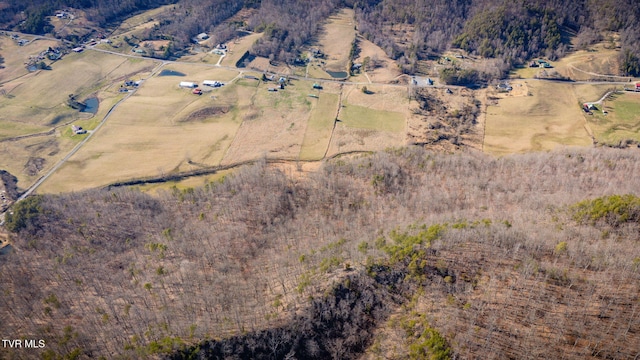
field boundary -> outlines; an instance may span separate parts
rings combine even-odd
[[[335,154],[320,160],[307,160],[283,158],[266,158],[247,160],[230,164],[213,166],[201,169],[175,173],[170,175],[151,177],[144,177],[121,181],[116,182],[99,187],[108,190],[113,188],[148,184],[161,183],[172,181],[177,181],[192,177],[215,174],[217,172],[231,169],[246,165],[250,165],[263,160],[267,164],[309,163],[315,163],[333,159],[338,157],[356,154],[371,154],[375,151],[359,150],[353,150]]]
[[[342,107],[342,105],[343,85],[340,85],[340,91],[338,99],[338,107],[336,113],[335,120],[334,118],[331,134],[329,138],[329,140],[327,144],[327,147],[323,156],[323,159],[327,158],[327,154],[330,148],[333,138],[335,131],[336,126],[339,118],[340,110]]]

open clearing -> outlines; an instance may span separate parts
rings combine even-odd
[[[56,123],[56,118],[76,111],[72,109],[66,104],[69,94],[73,94],[81,101],[104,88],[144,71],[148,71],[154,66],[154,61],[139,59],[130,59],[108,54],[86,51],[88,52],[69,54],[53,65],[52,70],[45,70],[37,71],[3,85],[7,90],[6,96],[0,97],[0,107],[2,111],[0,117],[0,122],[11,122],[44,126],[48,126]]]
[[[247,106],[242,125],[238,131],[237,137],[233,142],[224,158],[223,164],[229,164],[258,158],[264,156],[276,158],[296,159],[299,155],[312,106],[311,102],[307,95],[311,87],[309,82],[296,81],[284,90],[268,91],[269,87],[276,87],[272,82],[261,83],[255,88],[255,93],[250,102]]]
[[[227,44],[228,48],[227,54],[221,62],[221,65],[228,66],[236,66],[236,64],[252,46],[256,41],[262,37],[263,33],[253,33],[248,35],[247,35],[230,42]]]
[[[51,70],[42,70],[31,73],[3,84],[4,95],[0,97],[0,139],[53,131],[49,135],[2,142],[0,148],[3,155],[0,159],[0,168],[8,170],[17,177],[21,188],[27,187],[71,150],[85,135],[76,135],[72,134],[69,124],[75,124],[89,130],[93,129],[115,103],[124,96],[118,92],[121,82],[132,76],[148,76],[155,63],[151,60],[141,59],[129,59],[107,54],[87,51],[83,53],[71,53],[53,64]],[[89,113],[81,113],[67,105],[68,95],[73,93],[80,102],[94,96],[99,102],[98,112],[95,116]]]
[[[604,103],[604,107],[597,105],[598,110],[593,111],[593,116],[586,115],[589,127],[591,128],[598,143],[616,146],[628,140],[640,142],[640,93],[627,92],[611,95]],[[608,113],[605,115],[602,110],[604,110]]]
[[[539,151],[550,150],[560,145],[577,146],[591,146],[592,141],[585,127],[585,122],[578,95],[578,88],[567,83],[550,82],[527,80],[525,82],[531,96],[510,97],[499,100],[497,105],[491,105],[487,107],[484,147],[484,151],[490,153],[498,155],[531,151]],[[597,85],[584,85],[588,87]]]
[[[348,71],[349,58],[351,47],[356,35],[354,17],[354,11],[351,9],[342,9],[339,13],[330,17],[327,23],[324,27],[319,36],[319,44],[325,55],[325,60],[324,69],[328,71],[337,72],[341,72]]]
[[[0,54],[4,59],[4,68],[0,68],[0,86],[9,81],[16,79],[29,73],[25,65],[31,56],[36,56],[41,52],[49,48],[58,46],[58,42],[51,40],[41,39],[31,40],[35,37],[30,35],[21,37],[21,39],[32,41],[23,46],[19,46],[16,41],[5,35],[0,35]],[[50,63],[50,60],[45,60],[45,63]],[[0,87],[0,92],[4,88]]]
[[[556,72],[560,75],[571,79],[575,81],[589,81],[593,80],[598,81],[606,80],[625,81],[630,77],[616,76],[612,75],[618,73],[619,65],[618,57],[619,53],[618,49],[610,48],[610,44],[600,43],[591,46],[586,50],[580,50],[573,52],[558,60],[550,62],[553,68],[547,69],[524,67],[515,70],[511,72],[511,76],[515,78],[533,78],[543,71],[550,73]]]
[[[357,80],[352,77],[352,81],[358,81],[365,82],[369,80],[375,83],[382,83],[392,81],[402,74],[395,61],[388,57],[384,50],[371,42],[363,38],[359,38],[358,41],[360,49],[359,57],[353,63],[363,63],[368,57],[368,65],[365,69],[367,76],[361,75],[357,77]]]
[[[335,120],[335,116],[338,110],[339,96],[335,94],[325,93],[321,93],[315,103],[308,122],[299,156],[301,160],[319,160],[323,158],[328,147]]]
[[[103,185],[107,182],[147,176],[160,175],[174,171],[192,170],[202,166],[218,165],[224,152],[231,142],[240,123],[237,111],[233,111],[229,104],[234,104],[239,97],[234,88],[202,89],[206,92],[200,96],[192,94],[190,89],[179,88],[178,83],[184,81],[220,80],[225,82],[234,78],[237,72],[194,65],[174,64],[165,69],[182,72],[186,76],[156,76],[146,81],[135,94],[117,108],[100,132],[63,166],[41,189],[46,192],[59,192]]]

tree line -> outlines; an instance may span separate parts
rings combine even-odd
[[[599,40],[601,34],[607,31],[621,32],[622,49],[620,60],[622,73],[634,76],[640,74],[640,32],[636,25],[640,15],[640,7],[634,0],[614,1],[600,1],[538,0],[534,1],[480,0],[431,1],[363,0],[321,0],[317,1],[269,0],[196,1],[192,0],[142,0],[112,1],[78,0],[69,2],[36,0],[29,2],[11,0],[0,11],[0,22],[6,30],[17,26],[22,32],[43,33],[52,29],[45,18],[55,10],[67,6],[84,9],[89,19],[100,25],[112,24],[136,12],[168,4],[176,4],[170,16],[165,16],[148,35],[152,38],[173,39],[178,50],[188,45],[192,37],[203,31],[218,33],[220,42],[233,37],[237,26],[266,34],[251,48],[254,54],[292,64],[320,29],[327,17],[343,7],[355,8],[358,31],[378,45],[408,73],[415,73],[419,60],[435,56],[452,47],[458,47],[474,54],[504,60],[498,71],[503,72],[513,65],[522,64],[535,57],[559,58],[568,50],[570,36],[576,36],[578,45],[583,46]],[[224,22],[243,8],[254,10],[245,23],[230,24]]]

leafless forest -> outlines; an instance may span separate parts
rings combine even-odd
[[[640,352],[640,254],[638,250],[640,206],[632,195],[631,206],[592,218],[578,202],[616,194],[640,195],[640,153],[634,150],[584,149],[510,156],[497,159],[475,153],[446,155],[426,152],[419,148],[405,148],[351,158],[338,158],[324,164],[320,171],[302,177],[259,164],[240,169],[237,173],[203,188],[169,191],[155,198],[132,189],[96,191],[33,198],[25,204],[33,209],[11,236],[15,251],[0,257],[0,326],[3,336],[47,340],[45,349],[2,351],[1,358],[32,358],[36,351],[44,358],[141,358],[173,354],[176,359],[191,356],[277,358],[421,358],[419,354],[437,354],[441,359],[566,358],[634,359]]]

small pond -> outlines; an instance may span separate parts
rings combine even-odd
[[[158,76],[186,76],[186,74],[177,71],[165,69],[158,74]]]
[[[348,73],[343,71],[336,71],[338,72],[332,71],[327,71],[329,70],[325,71],[332,77],[334,78],[343,79],[348,77]]]
[[[95,114],[97,113],[99,105],[99,103],[98,99],[94,97],[95,98],[89,98],[85,100],[85,108],[80,112],[85,112]]]

